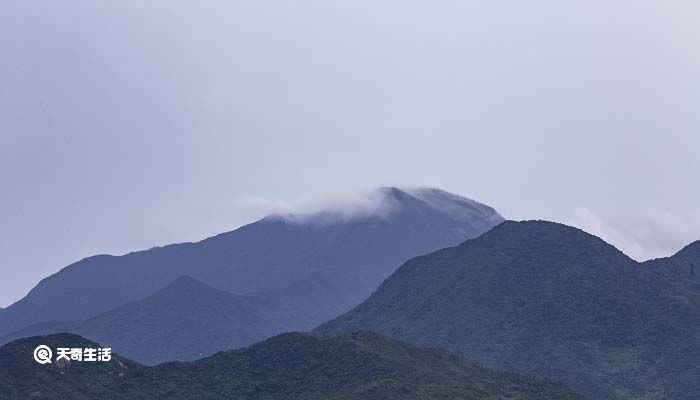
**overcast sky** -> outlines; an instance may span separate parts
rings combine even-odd
[[[600,235],[637,259],[669,255],[700,236],[700,3],[694,1],[398,1],[123,1],[114,2],[1,0],[0,15],[0,307],[23,297],[40,279],[81,258],[96,253],[118,254],[173,242],[196,240],[249,222],[277,206],[384,185],[435,186],[485,202],[510,219],[540,218],[573,224]]]

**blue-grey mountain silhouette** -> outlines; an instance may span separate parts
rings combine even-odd
[[[245,296],[219,290],[184,275],[147,298],[129,303],[84,321],[72,322],[43,322],[35,324],[0,339],[0,345],[21,338],[60,332],[71,332],[109,345],[128,358],[148,364],[174,360],[192,360],[208,356],[221,350],[243,347],[281,332],[291,331],[300,322],[280,304],[273,304],[264,296],[249,295]]]
[[[351,215],[335,210],[327,210],[307,215],[271,216],[238,229],[197,242],[171,245],[119,256],[100,255],[84,259],[41,281],[26,297],[0,312],[0,335],[6,335],[38,323],[40,328],[48,329],[47,321],[84,321],[114,309],[103,321],[128,321],[112,318],[124,312],[123,305],[143,300],[148,304],[162,304],[149,297],[182,276],[188,276],[216,289],[238,295],[240,300],[262,299],[284,313],[292,322],[283,326],[295,330],[307,330],[348,310],[363,300],[406,259],[478,236],[504,220],[493,208],[437,189],[404,190],[383,187],[373,194],[380,204],[376,209]],[[136,326],[101,326],[117,334]],[[247,306],[258,308],[254,315],[271,311],[256,301]],[[253,337],[257,340],[282,331],[261,334],[246,336],[244,342]],[[167,293],[183,287],[175,285]],[[61,322],[54,327],[68,326]]]

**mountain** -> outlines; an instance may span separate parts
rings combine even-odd
[[[493,371],[464,361],[443,351],[418,348],[393,341],[372,333],[357,332],[344,337],[322,338],[300,333],[284,334],[244,349],[218,353],[211,357],[190,363],[174,362],[151,367],[142,366],[115,354],[110,362],[75,362],[59,365],[55,362],[43,365],[34,362],[32,352],[37,345],[44,344],[53,349],[57,347],[100,347],[80,337],[67,334],[27,338],[0,347],[0,398],[10,400],[67,398],[72,400],[179,399],[223,399],[258,400],[281,399],[292,400],[337,399],[350,400],[397,399],[530,400],[582,400],[579,396],[557,384],[516,375]]]
[[[151,364],[174,360],[192,360],[204,357],[221,350],[242,347],[284,331],[290,331],[299,323],[294,317],[287,314],[283,307],[274,305],[265,300],[250,296],[241,296],[216,289],[185,275],[146,299],[127,304],[84,321],[74,322],[44,322],[35,324],[0,339],[0,345],[20,338],[62,332],[71,332],[98,341],[118,350],[122,355],[142,363]]]
[[[700,252],[697,242],[670,258],[638,263],[595,236],[564,225],[539,221],[517,222],[508,221],[479,237],[457,246],[412,259],[399,268],[370,298],[349,312],[317,328],[315,333],[328,335],[341,334],[360,329],[372,330],[396,339],[418,344],[442,347],[494,368],[554,379],[594,399],[695,400],[700,390],[700,282],[695,270]]]
[[[133,301],[144,299],[181,276],[187,275],[218,289],[242,295],[263,294],[288,304],[288,312],[310,322],[304,328],[310,328],[349,309],[363,300],[400,264],[411,257],[457,243],[480,234],[501,222],[503,218],[493,209],[471,200],[436,189],[401,190],[396,188],[381,188],[370,194],[367,202],[350,211],[336,207],[305,215],[270,216],[241,228],[197,242],[171,245],[119,256],[99,255],[81,260],[44,279],[24,298],[0,312],[0,336],[40,322],[85,320]]]
[[[682,249],[678,253],[671,257],[652,260],[645,262],[644,265],[655,274],[661,276],[663,282],[668,282],[681,287],[677,290],[682,290],[686,289],[691,291],[700,292],[700,241],[696,241]]]

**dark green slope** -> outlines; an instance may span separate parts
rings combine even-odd
[[[111,362],[74,362],[60,369],[55,363],[43,365],[36,363],[33,357],[33,352],[37,345],[48,345],[55,354],[57,347],[99,348],[99,344],[72,334],[59,334],[47,336],[27,338],[15,341],[0,347],[0,399],[6,400],[23,399],[68,399],[72,400],[93,399],[145,399],[150,397],[129,397],[126,391],[120,395],[114,395],[131,377],[144,375],[145,368],[131,361],[114,354]]]
[[[195,362],[174,362],[151,367],[144,367],[117,356],[109,363],[72,363],[62,368],[54,364],[40,365],[33,362],[32,351],[36,345],[83,347],[91,343],[77,336],[66,334],[22,339],[0,347],[0,398],[10,400],[31,398],[84,400],[103,399],[266,399],[403,399],[578,400],[582,398],[559,385],[511,374],[497,372],[464,362],[457,357],[442,351],[416,348],[367,332],[357,332],[344,337],[325,338],[299,333],[283,334],[245,349],[223,352]]]
[[[512,222],[508,221],[481,236],[460,245],[410,260],[382,284],[369,299],[349,312],[317,328],[318,334],[340,334],[359,329],[372,330],[400,340],[445,348],[492,367],[555,379],[595,399],[655,399],[694,400],[700,392],[700,294],[689,265],[700,253],[697,246],[691,246],[673,257],[641,265],[598,238],[568,226],[546,222]]]

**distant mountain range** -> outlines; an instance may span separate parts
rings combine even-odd
[[[397,267],[410,258],[475,237],[503,221],[502,217],[490,207],[438,189],[403,190],[395,188],[381,188],[370,194],[372,207],[349,213],[345,210],[329,209],[306,215],[269,216],[259,221],[196,243],[184,243],[118,256],[103,255],[86,258],[41,281],[26,297],[0,312],[0,343],[28,335],[72,331],[120,348],[122,353],[141,362],[152,363],[175,359],[190,360],[224,349],[246,345],[285,331],[307,330],[350,309],[368,297]],[[175,343],[188,346],[176,349]]]
[[[561,382],[594,399],[696,400],[700,390],[700,241],[692,244],[670,258],[638,263],[597,237],[564,225],[540,221],[518,222],[507,221],[474,240],[410,260],[400,268],[367,300],[349,312],[317,328],[314,333],[327,335],[344,334],[360,329],[374,331],[399,340],[444,348],[491,367],[549,378]]]
[[[192,363],[167,363],[152,367],[145,367],[115,354],[110,362],[81,362],[38,364],[33,360],[32,349],[41,344],[53,347],[101,347],[95,343],[74,335],[65,334],[22,339],[0,347],[0,398],[7,400],[41,399],[104,400],[161,399],[175,400],[208,399],[268,400],[272,399],[301,400],[392,400],[457,399],[470,400],[583,400],[580,396],[557,384],[516,375],[494,371],[464,361],[443,351],[418,348],[390,340],[370,332],[358,332],[343,337],[323,338],[301,333],[284,334],[244,349],[222,352]]]
[[[70,332],[104,343],[147,364],[154,364],[170,360],[194,360],[224,349],[239,348],[282,332],[292,331],[291,327],[299,323],[279,305],[272,305],[263,298],[238,295],[216,289],[190,277],[182,277],[145,299],[129,303],[84,321],[70,322],[44,322],[35,324],[0,339],[0,345],[20,338],[60,332]]]

